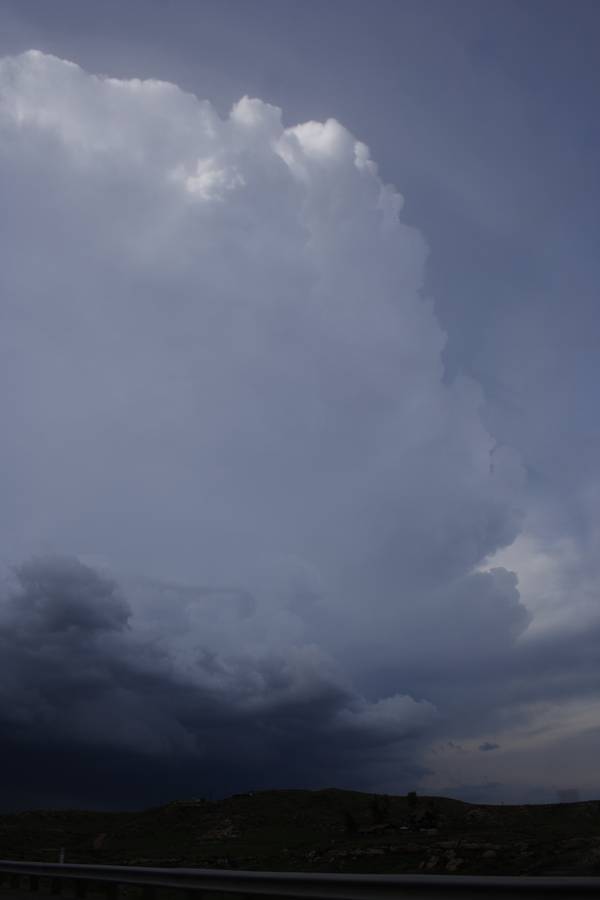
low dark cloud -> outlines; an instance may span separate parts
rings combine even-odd
[[[129,578],[119,579],[73,558],[39,557],[15,567],[0,599],[0,731],[3,743],[4,807],[55,805],[136,806],[165,801],[175,796],[214,795],[263,787],[318,787],[330,784],[355,788],[409,790],[436,772],[427,763],[424,750],[450,727],[458,735],[505,724],[519,707],[500,699],[511,683],[497,671],[468,688],[466,678],[473,678],[473,667],[451,685],[455,656],[443,658],[432,682],[421,682],[416,668],[390,675],[372,700],[349,681],[344,668],[326,649],[327,641],[289,644],[285,649],[252,648],[251,634],[264,624],[259,602],[241,604],[235,590],[182,587]],[[570,656],[548,646],[543,669],[538,648],[505,649],[497,658],[518,674],[522,702],[536,700],[536,680],[542,671],[567,684]],[[463,744],[451,739],[432,752],[441,775],[446,754],[473,758]],[[213,632],[217,604],[227,608],[223,626],[235,640],[228,645]],[[483,790],[453,785],[449,793],[474,798]],[[494,740],[477,745],[484,753],[501,748]],[[572,684],[572,693],[578,695],[580,684]],[[424,695],[440,701],[414,700]],[[394,692],[403,683],[407,692]]]
[[[394,696],[371,703],[330,674],[322,652],[310,645],[256,659],[244,654],[242,645],[235,655],[224,655],[203,646],[201,628],[197,634],[191,663],[182,664],[170,642],[145,634],[114,581],[74,559],[39,558],[18,567],[0,605],[0,648],[1,652],[0,729],[3,739],[4,804],[41,803],[89,803],[113,806],[163,801],[175,795],[216,794],[255,787],[369,783],[369,761],[375,752],[395,751],[399,777],[412,784],[425,770],[414,761],[415,746],[436,715],[431,705]],[[38,774],[28,778],[30,766]]]
[[[560,803],[577,802],[580,800],[579,790],[575,789],[562,789],[557,791],[557,796]]]

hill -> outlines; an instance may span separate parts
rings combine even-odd
[[[70,810],[42,810],[0,815],[0,858],[57,861],[61,846],[65,848],[65,861],[85,863],[232,868],[261,870],[534,875],[600,875],[600,802],[592,801],[563,804],[504,806],[471,804],[443,797],[390,796],[329,789],[316,791],[290,790],[263,791],[233,796],[216,802],[204,799],[176,801],[161,807],[138,812],[101,812]]]

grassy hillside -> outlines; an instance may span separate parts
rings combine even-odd
[[[241,795],[214,802],[203,799],[173,802],[163,807],[132,813],[99,813],[90,811],[42,810],[0,816],[0,858],[57,861],[60,847],[64,847],[66,862],[113,864],[181,866],[274,870],[409,873],[600,875],[600,801],[552,805],[498,806],[470,804],[446,798],[377,795],[331,789],[316,791],[264,791]]]

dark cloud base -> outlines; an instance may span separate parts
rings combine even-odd
[[[518,647],[500,646],[483,677],[476,678],[480,660],[465,658],[460,666],[452,655],[434,667],[401,665],[387,672],[369,701],[320,667],[322,657],[309,654],[302,664],[290,669],[288,657],[244,658],[242,640],[236,656],[203,649],[201,627],[192,667],[181,667],[180,646],[149,633],[117,581],[72,558],[36,558],[14,569],[14,579],[0,599],[0,673],[1,807],[8,810],[36,807],[68,807],[108,809],[144,808],[180,798],[201,796],[219,798],[232,793],[269,788],[342,788],[370,790],[389,783],[397,794],[414,788],[430,770],[420,762],[425,744],[438,734],[475,735],[518,717],[521,703],[562,693],[577,697],[598,690],[598,671],[594,664],[598,634],[590,632],[578,660],[568,636]],[[176,590],[173,586],[160,620],[163,633],[175,615]],[[430,709],[405,695],[408,689],[413,697],[433,697],[444,715],[431,718]],[[403,689],[403,696],[377,700],[390,688]],[[462,795],[483,796],[482,789],[465,786]],[[499,749],[494,741],[479,744],[480,752]],[[153,585],[146,579],[142,590],[150,592]],[[207,623],[213,612],[206,606]],[[493,788],[501,796],[502,784]]]
[[[200,642],[191,673],[178,671],[177,649],[160,648],[144,632],[114,580],[73,559],[39,558],[15,568],[15,582],[2,598],[0,719],[2,742],[2,807],[59,806],[110,808],[146,807],[180,797],[201,796],[221,797],[234,792],[265,788],[368,787],[380,756],[393,751],[397,759],[397,777],[411,786],[426,770],[413,761],[422,724],[380,721],[381,706],[368,704],[360,697],[310,666],[289,671],[286,658],[247,660],[240,649],[238,658],[204,652]],[[408,711],[419,706],[408,699]]]
[[[321,759],[306,759],[307,746],[296,747],[297,758],[279,760],[270,766],[244,765],[243,752],[244,735],[240,732],[236,741],[236,759],[229,764],[213,759],[207,763],[193,757],[179,758],[150,758],[134,752],[113,748],[98,748],[70,742],[47,742],[43,744],[15,740],[8,734],[1,735],[2,765],[0,809],[5,812],[45,808],[61,808],[111,810],[145,809],[179,799],[201,798],[220,799],[232,794],[264,789],[319,789],[327,787],[369,790],[370,782],[365,773],[344,771],[343,761],[332,758],[333,754],[324,752]],[[411,789],[427,771],[424,766],[404,764],[405,791]]]

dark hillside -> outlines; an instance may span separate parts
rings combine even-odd
[[[470,804],[448,798],[376,795],[331,789],[317,791],[265,791],[233,796],[217,802],[202,799],[173,802],[163,807],[137,812],[109,813],[43,810],[0,816],[0,858],[57,861],[61,846],[65,848],[66,861],[83,863],[182,866],[275,870],[415,873],[600,875],[600,801],[534,806],[493,806]]]

